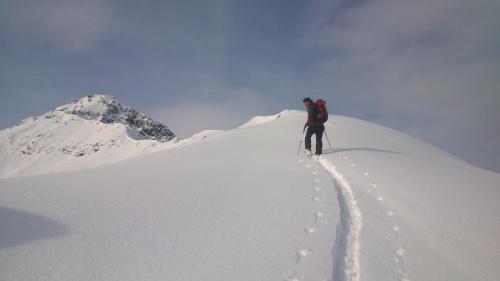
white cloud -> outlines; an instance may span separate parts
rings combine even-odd
[[[331,89],[336,93],[332,98],[346,107],[365,107],[367,103],[378,121],[406,131],[437,144],[475,163],[500,171],[500,81],[500,48],[498,44],[498,31],[500,27],[500,1],[434,0],[412,1],[378,0],[364,2],[336,12],[334,19],[323,14],[323,21],[305,38],[308,48],[325,50],[336,54],[335,58],[316,65],[316,72],[321,73],[314,83],[325,89]]]

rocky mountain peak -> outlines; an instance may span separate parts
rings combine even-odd
[[[99,94],[95,95],[89,95],[66,105],[61,106],[48,113],[48,115],[58,112],[62,112],[80,117],[89,120],[94,120],[105,124],[120,123],[126,126],[129,137],[136,139],[150,139],[164,142],[175,138],[175,134],[165,125],[155,121],[146,115],[137,111],[129,106],[123,104],[114,97],[106,94]]]

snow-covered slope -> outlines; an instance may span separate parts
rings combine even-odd
[[[274,120],[279,118],[284,114],[288,113],[289,110],[285,110],[277,114],[268,116],[256,116],[252,118],[248,121],[239,127],[241,128],[253,126],[263,124]]]
[[[476,168],[428,144],[384,127],[346,117],[332,116],[326,129],[336,151],[327,151],[321,160],[295,156],[305,113],[297,111],[288,111],[263,123],[223,132],[207,132],[211,137],[200,143],[152,153],[97,168],[39,176],[0,179],[0,280],[252,280],[334,280],[338,281],[377,280],[497,280],[500,275],[500,218],[500,175]]]
[[[61,106],[41,116],[28,118],[14,127],[0,131],[0,177],[39,174],[58,171],[72,170],[102,165],[145,153],[171,147],[175,136],[165,125],[154,121],[145,115],[119,102],[114,98],[108,95],[94,95],[85,97],[72,103]]]

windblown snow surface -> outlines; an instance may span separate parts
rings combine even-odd
[[[474,167],[428,144],[384,127],[351,118],[332,116],[326,130],[335,150],[327,150],[319,161],[296,153],[305,113],[300,111],[286,111],[272,118],[262,118],[241,128],[206,135],[203,142],[147,154],[96,168],[47,175],[4,178],[0,182],[0,280],[205,280],[209,281],[234,280],[319,280],[353,281],[422,280],[430,281],[457,280],[500,280],[500,175]]]

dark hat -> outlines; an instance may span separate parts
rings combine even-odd
[[[303,99],[303,102],[313,102],[311,98],[307,97]]]

